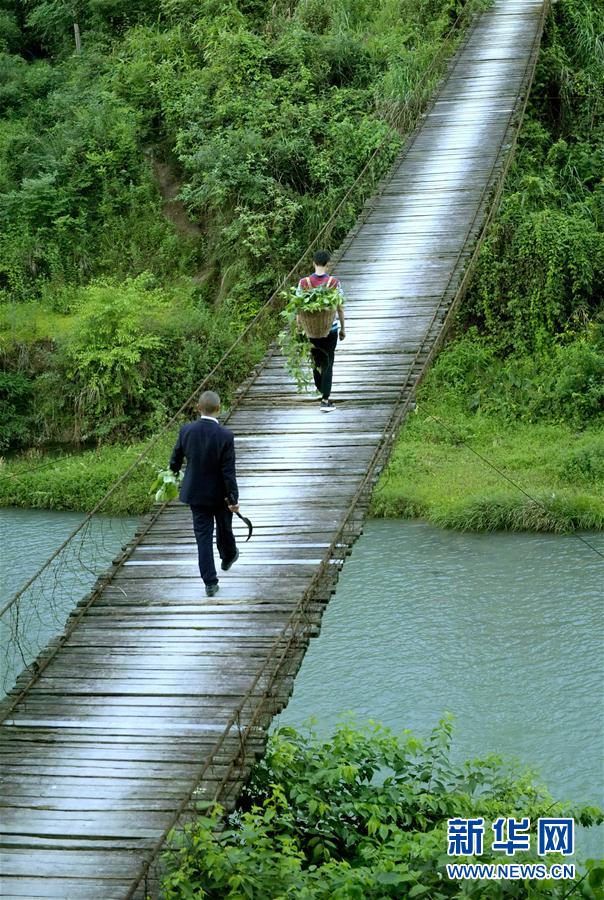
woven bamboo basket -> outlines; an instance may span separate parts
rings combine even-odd
[[[328,308],[319,311],[311,312],[300,311],[297,316],[298,322],[308,338],[321,338],[326,337],[329,333],[333,324],[336,311],[336,308]]]

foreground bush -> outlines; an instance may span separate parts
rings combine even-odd
[[[463,883],[448,880],[444,864],[461,860],[447,856],[447,818],[482,816],[487,822],[500,816],[522,818],[572,816],[587,827],[604,821],[601,811],[592,807],[573,807],[557,802],[527,773],[508,767],[496,755],[455,765],[450,759],[451,721],[445,719],[424,742],[405,732],[400,738],[377,724],[363,730],[341,725],[327,741],[283,727],[272,736],[265,759],[256,767],[241,810],[232,816],[226,829],[218,831],[221,809],[215,809],[173,837],[173,850],[165,856],[169,871],[163,886],[167,900],[184,898],[280,900],[287,897],[302,900],[382,900],[386,898],[423,897],[427,900],[461,897],[563,898],[575,887],[577,897],[602,898],[603,867],[589,863],[590,875],[579,884],[547,882]],[[501,856],[490,850],[486,837],[482,862],[501,862]],[[532,851],[516,855],[517,861],[543,861]],[[549,854],[548,865],[562,859]]]

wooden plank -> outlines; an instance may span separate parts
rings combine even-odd
[[[81,878],[53,877],[47,876],[37,877],[30,875],[26,877],[20,876],[3,876],[3,900],[18,900],[46,900],[50,898],[57,900],[109,900],[122,900],[127,894],[131,880],[110,879],[98,879],[93,876],[88,879]]]
[[[47,859],[59,877],[89,878],[93,877],[119,879],[128,878],[136,869],[139,855],[127,850],[117,848],[111,850],[111,854],[99,852],[99,846],[93,846],[97,852],[93,855],[86,852],[86,848],[74,849],[66,853],[48,848],[29,848],[23,851],[16,848],[9,850],[0,850],[0,869],[6,876],[27,876],[31,871],[32,856],[35,861],[43,864]]]

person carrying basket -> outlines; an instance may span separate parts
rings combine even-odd
[[[319,250],[314,255],[315,270],[312,275],[306,276],[299,281],[296,293],[300,295],[313,288],[322,287],[335,289],[342,299],[334,308],[307,316],[301,313],[298,317],[298,323],[305,332],[311,344],[311,353],[313,361],[313,377],[316,388],[321,394],[321,412],[330,412],[335,410],[335,404],[330,400],[335,354],[338,338],[342,340],[346,337],[343,304],[344,294],[339,280],[326,270],[330,260],[330,254],[324,250]]]

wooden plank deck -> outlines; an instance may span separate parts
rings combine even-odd
[[[236,435],[242,503],[256,525],[254,537],[211,601],[202,594],[188,509],[173,504],[153,522],[38,679],[9,712],[0,730],[3,759],[0,865],[3,898],[118,899],[142,895],[146,867],[179,811],[190,809],[190,798],[218,797],[232,805],[255,754],[262,752],[269,719],[285,704],[310,636],[317,633],[321,612],[334,587],[337,572],[359,530],[373,479],[388,455],[390,441],[412,398],[413,389],[443,331],[446,316],[463,286],[465,272],[508,155],[534,65],[542,23],[542,0],[498,0],[474,27],[450,68],[436,99],[383,186],[341,248],[336,268],[348,295],[347,336],[336,356],[334,390],[337,412],[321,416],[314,398],[297,395],[276,351],[269,354],[259,374],[246,384],[228,423]]]

